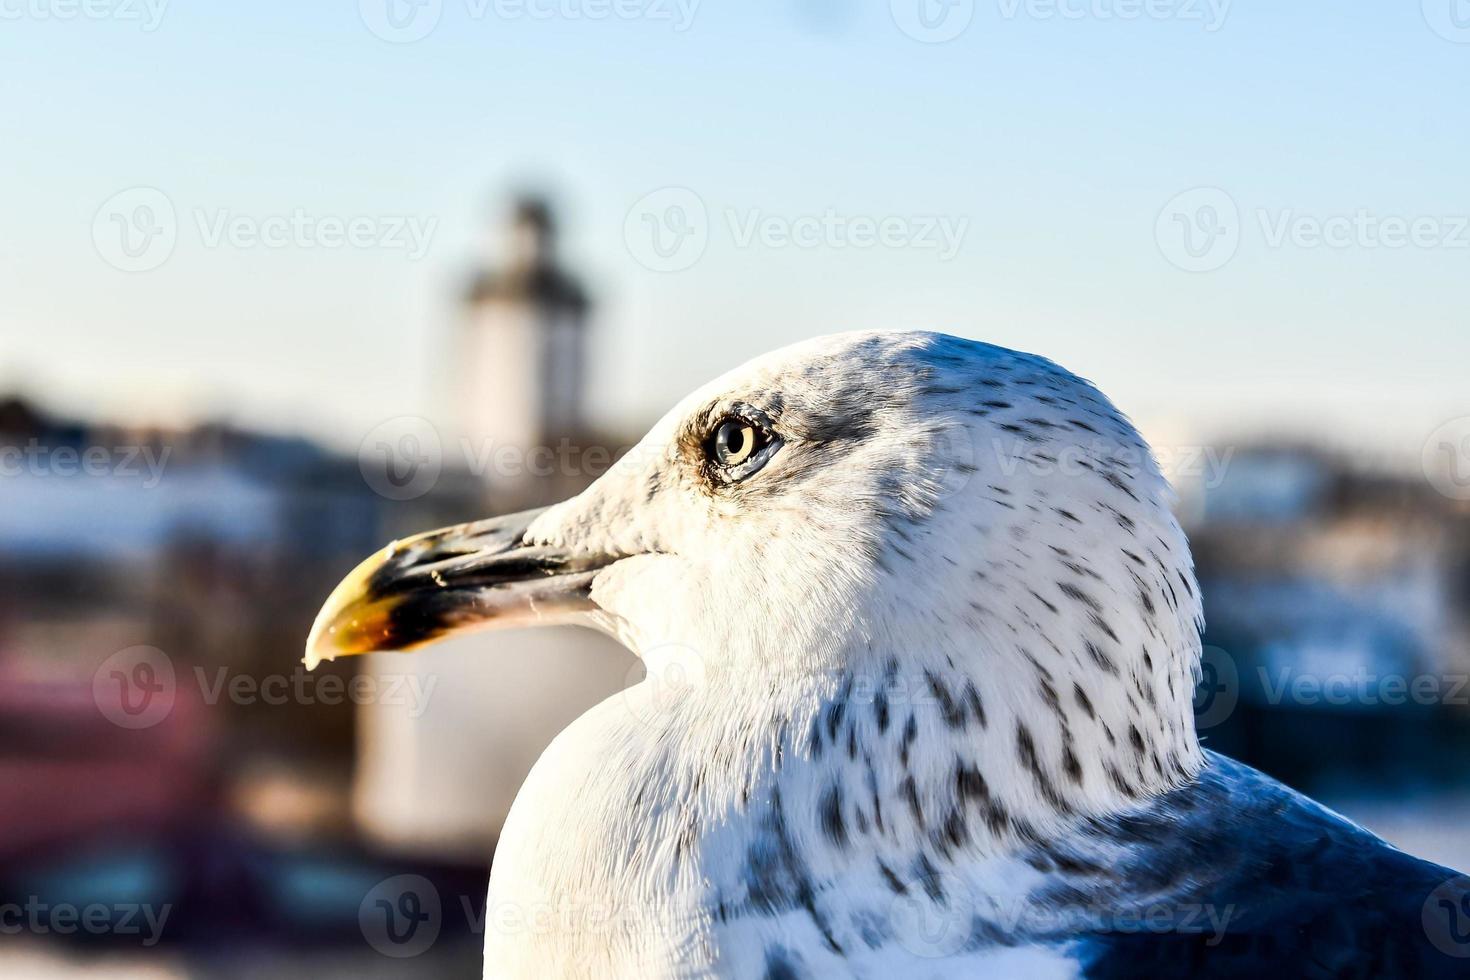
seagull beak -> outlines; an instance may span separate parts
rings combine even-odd
[[[523,541],[526,530],[541,509],[435,530],[393,543],[361,563],[333,590],[313,623],[303,661],[309,670],[325,659],[385,650],[411,650],[452,634],[484,629],[568,622],[596,608],[589,595],[595,572],[616,560],[616,556],[576,553],[564,548],[528,545]]]

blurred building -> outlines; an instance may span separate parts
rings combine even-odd
[[[1463,762],[1470,743],[1470,509],[1437,493],[1423,477],[1367,470],[1331,453],[1311,446],[1262,444],[1237,448],[1213,485],[1204,491],[1202,515],[1188,527],[1205,603],[1206,643],[1230,661],[1239,705],[1223,723],[1206,731],[1215,747],[1244,758],[1293,784],[1322,792],[1348,784],[1429,788],[1464,785]]]
[[[526,447],[581,434],[584,418],[584,365],[589,302],[579,281],[559,266],[555,250],[555,222],[549,205],[539,198],[518,201],[506,237],[503,264],[487,266],[474,274],[464,299],[464,318],[453,368],[463,434],[477,445]]]
[[[584,629],[556,628],[454,638],[416,655],[375,654],[366,668],[380,676],[409,673],[434,696],[421,716],[410,705],[373,703],[361,707],[356,809],[362,826],[376,838],[397,847],[451,855],[488,857],[516,792],[535,759],[558,732],[591,705],[625,686],[635,662],[619,644]],[[590,456],[577,450],[610,443],[586,423],[583,391],[589,303],[577,278],[557,264],[552,213],[546,202],[529,198],[516,204],[500,262],[474,272],[465,295],[452,372],[456,382],[461,452],[447,455],[485,463],[483,504],[470,518],[518,510],[574,495],[600,474],[603,455]]]

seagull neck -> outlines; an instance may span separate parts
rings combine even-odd
[[[1060,832],[1075,821],[1125,811],[1190,780],[1203,764],[1187,699],[1181,702],[1128,694],[1129,682],[1119,677],[1114,684],[1068,682],[1063,674],[1012,650],[1014,661],[998,654],[982,670],[952,654],[854,657],[854,667],[808,678],[804,684],[780,685],[792,700],[777,710],[787,764],[802,775],[781,779],[841,788],[845,832],[864,827],[917,836],[940,850],[962,847],[995,854]],[[813,799],[814,812],[832,812],[831,800]]]

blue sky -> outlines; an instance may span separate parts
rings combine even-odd
[[[1270,428],[1413,458],[1436,425],[1470,412],[1464,368],[1470,364],[1470,193],[1470,6],[1462,0],[1369,4],[1155,0],[1142,17],[1136,0],[959,0],[946,27],[968,19],[953,40],[930,44],[904,33],[917,3],[617,1],[628,17],[593,15],[612,0],[440,0],[433,30],[410,44],[381,39],[381,0],[225,5],[172,0],[92,0],[94,15],[75,15],[77,0],[0,0],[0,388],[22,387],[69,411],[140,418],[219,414],[354,445],[379,421],[403,413],[446,417],[455,294],[512,189],[547,188],[563,206],[567,259],[586,276],[599,302],[591,368],[595,401],[609,426],[640,426],[693,384],[769,347],[834,329],[930,327],[1046,354],[1096,381],[1150,431],[1185,440]],[[174,211],[175,244],[157,267],[122,272],[93,240],[107,202],[135,187],[161,191]],[[685,188],[704,210],[705,248],[688,267],[659,272],[640,261],[638,202],[661,188]],[[248,231],[293,214],[310,221],[370,219],[365,246],[332,247],[295,233],[277,248],[251,242]],[[1234,236],[1196,272],[1169,229],[1206,236],[1197,187],[1223,190]],[[398,219],[433,225],[419,257],[386,243]],[[925,244],[929,221],[964,227],[951,256]],[[781,239],[826,217],[843,229],[804,247]],[[891,243],[864,244],[856,224],[896,221]],[[1417,228],[1418,242],[1391,248],[1395,221]],[[774,231],[745,242],[742,231],[764,220]],[[235,219],[248,238],[211,237]]]

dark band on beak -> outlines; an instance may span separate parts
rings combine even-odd
[[[308,640],[305,660],[309,668],[324,659],[382,650],[410,650],[449,634],[468,630],[561,621],[595,608],[589,596],[595,572],[622,556],[578,553],[567,549],[524,543],[526,530],[540,509],[433,531],[397,542],[362,563],[337,586],[319,614]]]

